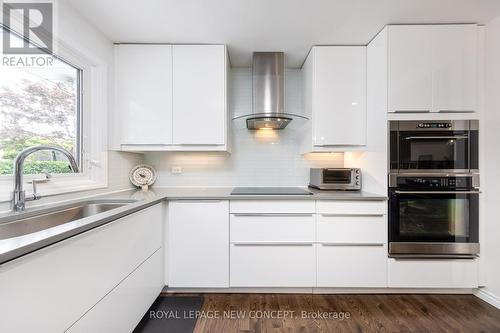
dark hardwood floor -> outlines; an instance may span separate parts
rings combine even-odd
[[[271,332],[275,333],[282,332],[292,333],[297,332],[441,332],[465,333],[482,332],[500,332],[500,310],[471,295],[337,295],[283,294],[205,294],[202,315],[197,321],[194,333],[211,332],[215,333],[230,332]],[[226,311],[240,311],[240,316],[244,314],[245,318],[237,318],[236,312],[230,313]],[[278,310],[294,312],[287,313],[269,312]],[[303,318],[303,311],[313,318]],[[318,313],[331,318],[318,318]],[[206,318],[202,316],[215,316],[219,318]],[[267,315],[273,318],[260,318]],[[344,315],[343,321],[338,317]]]

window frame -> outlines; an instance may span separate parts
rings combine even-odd
[[[68,45],[54,36],[54,41],[56,45],[54,57],[79,70],[78,87],[79,93],[77,99],[79,108],[76,133],[80,137],[76,141],[79,146],[74,149],[80,153],[75,157],[81,169],[79,173],[54,174],[48,183],[37,184],[39,196],[44,197],[107,187],[107,138],[108,84],[107,69],[109,65],[105,62],[92,56],[82,50],[78,50]],[[0,202],[10,202],[13,188],[13,175],[0,175]],[[31,186],[25,182],[45,176],[40,174],[31,175],[23,175],[24,187],[27,194],[31,193]],[[2,25],[1,29],[7,29],[12,33],[19,34]]]

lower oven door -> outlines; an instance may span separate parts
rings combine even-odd
[[[479,251],[479,191],[415,191],[391,189],[390,194],[389,237],[390,242],[389,249],[390,256],[416,256],[421,257],[430,256],[435,257],[439,256],[446,257],[465,257],[477,255]]]

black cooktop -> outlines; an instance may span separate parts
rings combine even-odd
[[[235,187],[231,193],[231,195],[312,195],[312,193],[302,188],[298,187]]]

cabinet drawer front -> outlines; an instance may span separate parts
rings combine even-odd
[[[478,288],[478,268],[477,261],[473,259],[467,260],[413,260],[409,259],[403,260],[389,259],[388,273],[389,275],[388,281],[389,287],[408,288]]]
[[[313,287],[315,284],[315,251],[313,243],[300,245],[241,245],[231,244],[231,250],[230,287]]]
[[[231,213],[315,213],[315,200],[230,200],[230,209]]]
[[[318,244],[317,253],[317,287],[387,287],[387,255],[386,246],[331,246]]]
[[[130,275],[73,325],[66,331],[70,333],[83,332],[132,332],[139,322],[147,310],[157,297],[161,291],[163,286],[162,265],[162,259],[161,250],[158,250],[147,260],[143,263]]]
[[[317,215],[317,240],[320,242],[330,242],[381,243],[386,243],[387,233],[386,216],[382,215]]]
[[[350,214],[354,215],[373,214],[386,214],[387,208],[387,201],[347,201],[349,200],[341,201],[326,201],[322,200],[317,202],[317,213],[324,214]]]
[[[315,238],[315,214],[246,214],[242,213],[240,214],[231,214],[231,222],[230,226],[231,242],[246,241],[308,241],[313,242]]]

